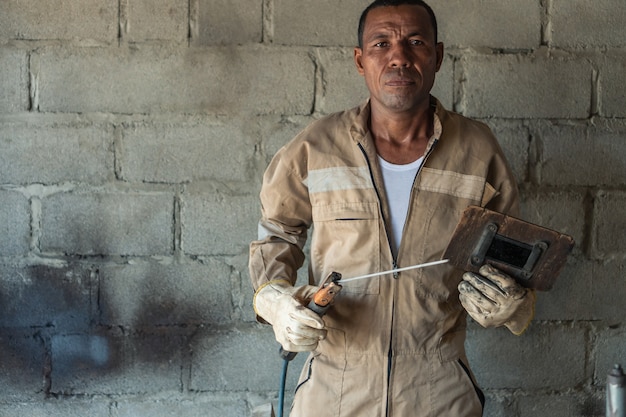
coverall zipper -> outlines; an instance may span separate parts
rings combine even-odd
[[[398,269],[397,257],[401,252],[402,240],[398,249],[398,254],[394,255],[392,248],[391,239],[386,222],[384,220],[384,215],[382,211],[382,199],[374,177],[370,159],[362,145],[358,142],[358,146],[362,153],[367,164],[373,186],[379,202],[380,212],[381,217],[390,252],[392,253],[392,269]],[[393,350],[392,346],[395,311],[395,294],[392,298],[391,313],[391,326],[388,351],[387,382],[387,397],[385,403],[385,415],[389,417],[389,394],[391,383],[391,376],[393,356]],[[438,138],[435,138],[428,150],[415,176],[411,191],[411,197],[409,201],[413,201],[413,195],[415,183],[421,172],[424,165],[438,142]],[[411,209],[411,203],[409,206],[403,230],[409,217]],[[399,278],[398,272],[393,273],[394,280]]]
[[[369,171],[373,186],[379,201],[379,206],[380,214],[385,232],[389,249],[392,254],[392,269],[397,269],[397,261],[392,249],[391,240],[387,226],[384,220],[384,215],[382,211],[382,199],[374,178],[371,162],[365,150],[360,143],[358,145],[368,166]],[[389,393],[391,369],[393,354],[392,344],[393,334],[393,321],[395,306],[395,297],[392,297],[391,314],[392,319],[388,350],[387,379],[387,397],[385,400],[385,415],[389,416]],[[393,273],[394,280],[398,278],[398,272]]]

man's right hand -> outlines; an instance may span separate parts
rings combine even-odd
[[[326,330],[322,318],[305,306],[318,288],[308,285],[297,287],[292,286],[287,281],[277,280],[268,283],[260,288],[255,294],[253,303],[256,314],[272,325],[276,339],[281,345],[285,351],[295,352],[313,351],[317,346],[318,342],[326,337]]]

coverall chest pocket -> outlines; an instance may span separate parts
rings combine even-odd
[[[377,203],[359,202],[351,203],[347,202],[337,204],[313,206],[313,217],[314,221],[313,236],[311,246],[311,258],[314,275],[323,278],[333,271],[341,273],[343,277],[347,278],[380,271],[381,245],[380,237],[381,227]],[[342,293],[379,294],[379,278],[368,279],[344,283]]]

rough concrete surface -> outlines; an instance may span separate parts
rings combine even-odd
[[[247,266],[248,244],[256,235],[261,177],[272,155],[302,128],[320,116],[358,104],[368,93],[352,62],[358,18],[368,0],[50,0],[4,0],[0,2],[0,364],[0,416],[186,417],[193,416],[237,417],[268,414],[276,400],[281,366],[271,328],[255,323]],[[611,0],[432,0],[446,54],[433,91],[446,107],[487,123],[496,133],[519,181],[524,218],[575,236],[576,247],[552,291],[539,294],[535,320],[528,332],[518,338],[501,329],[483,329],[470,322],[467,345],[470,362],[487,397],[485,417],[587,417],[604,415],[604,378],[614,363],[626,364],[626,137],[626,35],[626,2]],[[304,354],[290,366],[287,398],[290,402]]]

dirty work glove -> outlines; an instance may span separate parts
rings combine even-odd
[[[462,282],[458,285],[461,303],[471,317],[483,327],[498,327],[504,325],[515,335],[521,335],[529,325],[534,315],[535,292],[523,287],[512,278],[490,265],[483,265],[480,269],[478,274],[470,272],[464,273]]]
[[[315,349],[319,341],[325,338],[326,330],[322,318],[314,312],[305,307],[318,288],[310,285],[295,287],[285,280],[274,280],[259,288],[255,294],[253,303],[256,314],[272,325],[276,339],[286,351],[295,352],[311,351]]]

